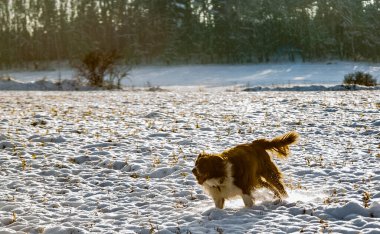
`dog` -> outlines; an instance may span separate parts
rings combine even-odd
[[[296,143],[299,137],[298,133],[294,132],[288,132],[286,134],[276,137],[271,140],[263,139],[259,139],[249,143],[238,145],[219,154],[215,154],[203,153],[199,154],[195,162],[195,167],[191,170],[197,181],[212,198],[217,208],[223,209],[225,200],[237,196],[241,196],[246,207],[252,207],[254,203],[254,199],[251,194],[255,189],[262,188],[267,188],[273,192],[275,197],[281,200],[288,196],[283,184],[281,172],[272,160],[270,155],[275,155],[281,159],[287,158],[290,154],[289,145]]]

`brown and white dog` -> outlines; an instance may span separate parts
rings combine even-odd
[[[247,144],[242,144],[227,150],[219,154],[215,154],[201,153],[196,160],[194,169],[192,171],[198,182],[213,199],[216,207],[223,209],[225,200],[237,196],[241,196],[246,207],[251,207],[254,203],[254,199],[250,193],[255,189],[264,187],[272,190],[277,198],[281,199],[287,196],[282,179],[282,174],[272,160],[268,152],[281,158],[285,158],[290,154],[288,145],[295,143],[299,136],[296,132],[290,132],[271,140],[259,139]]]

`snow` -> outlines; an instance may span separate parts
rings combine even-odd
[[[242,65],[204,65],[182,66],[162,67],[158,66],[144,67],[138,67],[132,70],[131,81],[125,80],[124,84],[129,85],[142,86],[149,82],[153,85],[165,86],[178,85],[177,84],[194,86],[199,85],[211,86],[230,85],[262,86],[275,85],[304,84],[341,84],[345,74],[356,71],[364,71],[375,75],[376,78],[380,79],[380,64],[375,64],[344,62],[332,62],[328,63],[304,63],[300,64],[296,63],[274,64]]]
[[[40,91],[0,91],[0,233],[176,233],[313,233],[317,232],[348,233],[380,233],[380,159],[379,136],[380,90],[334,91],[285,91],[271,90],[256,92],[242,92],[234,87],[184,86],[167,86],[163,92],[149,92],[142,89],[119,91],[44,92]],[[263,137],[270,138],[292,130],[299,132],[301,136],[299,143],[291,147],[292,155],[285,161],[274,159],[283,172],[289,197],[281,202],[275,201],[270,191],[261,189],[254,192],[256,202],[253,208],[245,208],[241,199],[227,201],[225,210],[214,208],[212,201],[202,190],[191,173],[196,157],[200,151],[219,152],[229,147]],[[299,68],[311,75],[315,66]],[[237,81],[245,75],[234,70],[234,66],[225,66],[236,72]],[[338,71],[341,67],[330,64],[333,70]],[[315,83],[324,83],[320,74],[320,82],[315,77]],[[368,69],[375,72],[376,65],[372,65]],[[219,83],[223,85],[225,81],[222,76]],[[157,86],[165,83],[151,82]],[[369,200],[364,199],[365,194],[369,194]],[[342,82],[339,76],[336,84]],[[294,77],[304,76],[294,73]]]
[[[8,76],[0,77],[0,90],[12,90],[35,91],[63,91],[82,90],[80,91],[87,90],[96,90],[95,88],[84,85],[78,84],[74,79],[70,78],[65,79],[60,82],[57,80],[52,79],[48,79],[45,77],[42,78],[40,77],[35,80],[31,81],[23,81],[15,79],[7,75]]]
[[[324,84],[332,85],[341,84],[345,74],[357,71],[361,71],[368,72],[379,80],[380,78],[380,65],[372,63],[361,63],[333,61],[334,62],[306,63],[290,63],[268,64],[246,65],[207,65],[161,66],[137,66],[132,69],[128,79],[123,79],[123,85],[129,86],[140,87],[146,86],[149,84],[155,86],[219,86],[244,85],[249,87],[254,86],[295,85],[301,85]],[[75,78],[76,72],[70,69],[58,69],[60,70],[40,71],[0,71],[0,76],[10,77],[23,82],[39,81],[43,78],[46,80],[58,80],[59,76],[62,80]]]
[[[377,209],[378,210],[379,209],[379,205],[377,201],[372,204],[373,206],[368,209],[364,208],[361,204],[355,201],[351,201],[341,207],[327,209],[326,212],[338,219],[349,219],[356,218],[360,216],[364,217],[368,217],[373,216],[378,217]]]

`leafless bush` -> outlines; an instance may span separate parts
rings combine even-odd
[[[120,58],[116,51],[117,50],[107,51],[95,50],[87,53],[80,61],[76,66],[78,76],[80,79],[84,78],[90,86],[108,88],[112,89],[121,87],[121,82],[123,78],[127,77],[130,70],[129,66],[118,66],[117,62]]]

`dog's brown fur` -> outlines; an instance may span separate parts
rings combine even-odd
[[[219,154],[213,154],[201,153],[198,157],[195,163],[195,167],[192,171],[198,182],[213,199],[216,207],[222,209],[226,199],[236,196],[241,196],[244,202],[245,206],[249,207],[253,205],[254,201],[251,192],[255,189],[263,187],[267,188],[273,191],[274,195],[280,199],[287,196],[282,179],[282,173],[272,161],[268,151],[280,158],[285,158],[290,154],[288,145],[295,143],[299,136],[296,132],[290,132],[270,140],[262,139],[256,140],[251,143],[238,145]]]

